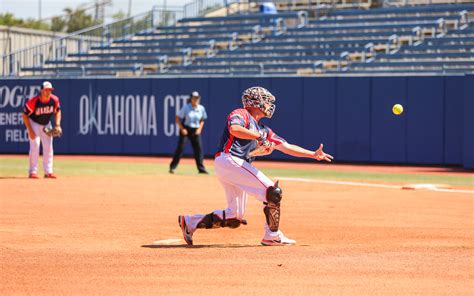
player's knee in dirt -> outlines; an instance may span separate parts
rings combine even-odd
[[[242,224],[247,225],[247,222],[244,220],[240,220],[236,218],[232,218],[226,219],[225,210],[221,212],[223,217],[222,219],[217,215],[213,212],[206,215],[205,216],[197,226],[197,228],[203,228],[210,229],[226,227],[231,228],[237,228]]]
[[[282,197],[282,189],[278,185],[278,180],[274,186],[268,187],[266,193],[266,198],[267,202],[264,202],[265,207],[264,208],[264,215],[265,213],[267,223],[271,231],[274,232],[278,231],[279,227],[280,213],[280,205]]]

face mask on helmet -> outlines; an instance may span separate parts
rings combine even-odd
[[[274,103],[276,99],[268,90],[262,87],[252,87],[247,89],[243,92],[242,99],[243,106],[246,108],[249,107],[254,107],[260,109],[264,113],[267,118],[271,118],[272,117],[276,107]]]

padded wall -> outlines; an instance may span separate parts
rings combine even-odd
[[[176,146],[177,130],[175,123],[176,113],[186,102],[191,91],[196,90],[200,92],[209,117],[205,124],[203,135],[204,152],[210,157],[217,151],[228,113],[233,109],[241,107],[241,93],[247,87],[259,85],[266,87],[277,97],[277,108],[273,118],[264,120],[275,132],[292,143],[298,144],[308,149],[315,149],[323,142],[326,151],[334,155],[337,161],[459,165],[463,163],[474,168],[474,97],[474,79],[472,75],[447,77],[373,77],[275,78],[228,78],[118,79],[70,79],[52,80],[56,94],[60,97],[63,114],[64,137],[55,140],[55,153],[74,154],[130,154],[143,155],[172,154]],[[20,118],[24,101],[38,92],[40,80],[0,80],[0,153],[28,153],[28,140]],[[405,106],[405,113],[396,117],[390,110],[396,102]],[[278,152],[268,157],[275,159],[291,158]],[[186,154],[193,152],[188,144]]]

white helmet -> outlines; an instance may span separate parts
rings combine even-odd
[[[268,90],[262,87],[252,87],[247,89],[243,92],[242,99],[243,106],[246,108],[249,107],[254,107],[260,109],[264,113],[267,118],[271,118],[274,112],[276,107],[274,103],[276,99]],[[267,109],[265,106],[265,104],[271,105]]]

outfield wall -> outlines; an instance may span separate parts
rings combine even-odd
[[[274,117],[266,122],[280,135],[289,141],[311,149],[324,142],[326,151],[334,155],[338,161],[459,165],[474,168],[474,76],[415,77],[350,77],[306,78],[224,78],[138,79],[71,79],[51,80],[62,103],[64,136],[55,141],[55,152],[65,154],[131,154],[144,155],[171,154],[176,146],[177,134],[174,118],[177,111],[185,102],[189,93],[198,89],[209,116],[203,134],[205,154],[209,156],[215,153],[229,111],[241,106],[240,93],[249,86],[260,85],[269,88],[277,97],[277,108]],[[0,80],[0,153],[28,153],[28,142],[20,114],[24,100],[38,92],[40,80]],[[397,102],[406,108],[402,116],[392,115],[391,108]],[[276,152],[270,158],[285,159],[286,155]]]

